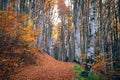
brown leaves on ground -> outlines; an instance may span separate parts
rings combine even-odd
[[[18,68],[18,72],[17,70],[13,76],[12,74],[13,80],[75,80],[75,73],[73,69],[74,65],[70,63],[59,61],[56,60],[49,56],[50,55],[44,54],[38,54],[40,53],[36,54],[37,58],[37,63],[36,65],[32,65],[20,68],[19,70]]]

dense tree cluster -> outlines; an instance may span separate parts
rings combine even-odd
[[[18,62],[20,57],[21,56],[25,53],[29,53],[30,55],[26,54],[24,58],[28,57],[27,58],[32,56],[32,53],[40,52],[44,53],[45,52],[47,53],[58,60],[71,62],[75,61],[90,68],[89,70],[92,71],[92,67],[96,72],[98,71],[105,74],[109,74],[109,73],[113,74],[117,71],[119,71],[120,65],[120,0],[0,0],[0,63],[4,64],[6,62],[11,59],[12,60],[13,59],[5,57],[8,52],[11,56],[14,52],[18,56],[17,58]],[[5,75],[7,71],[12,70],[7,67],[1,68],[4,69],[4,74],[2,74],[1,70],[0,69],[0,74]],[[9,65],[9,64],[14,66],[19,65],[17,62],[14,63],[10,62],[6,63],[6,65],[1,65],[3,66]]]

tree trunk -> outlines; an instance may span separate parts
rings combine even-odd
[[[75,31],[74,29],[75,39],[74,37],[75,41],[75,60],[79,62],[81,62],[80,57],[81,53],[80,44],[80,24],[79,26],[80,18],[80,8],[81,0],[76,0],[78,1],[74,1],[74,21]]]
[[[90,20],[89,24],[90,30],[90,47],[88,48],[87,55],[87,63],[89,64],[93,64],[94,62],[95,48],[95,36],[96,28],[95,30],[96,26],[96,9],[95,11],[96,5],[96,1],[94,0],[91,1],[90,12]],[[89,70],[91,73],[92,69],[92,68],[91,65]],[[89,65],[88,64],[88,66],[89,66]]]
[[[99,1],[100,5],[100,44],[101,42],[100,51],[101,56],[104,52],[104,34],[103,23],[103,19],[102,8],[103,4],[102,6],[102,0]]]
[[[37,42],[36,46],[37,44],[37,47],[42,48],[46,47],[44,45],[44,32],[45,34],[44,29],[45,26],[44,21],[44,12],[45,14],[44,10],[44,6],[45,2],[46,1],[42,0],[42,8],[41,15],[42,15],[40,19],[41,19],[41,23],[40,28],[42,32],[41,33],[38,38]]]

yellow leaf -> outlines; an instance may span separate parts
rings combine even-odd
[[[80,56],[80,58],[85,59],[86,57],[86,53],[82,53]]]
[[[0,14],[4,12],[3,10],[0,10]]]
[[[68,21],[72,21],[73,19],[71,15],[69,18],[68,16]]]
[[[69,28],[70,30],[74,30],[74,25],[72,24]]]
[[[100,49],[100,47],[96,47],[96,50],[99,51]]]
[[[99,38],[99,36],[96,36],[96,40],[100,39]]]
[[[52,36],[53,39],[57,39],[57,34],[53,33]]]
[[[33,22],[34,21],[30,20],[29,21],[28,27],[31,28],[33,26]]]
[[[13,16],[8,16],[9,19],[13,19],[15,17]]]

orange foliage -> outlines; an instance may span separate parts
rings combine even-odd
[[[31,42],[34,42],[36,40],[37,36],[40,32],[40,29],[36,30],[32,30],[32,29],[33,24],[31,20],[29,24],[27,23],[28,17],[30,15],[23,15],[23,16],[15,12],[11,11],[0,11],[0,15],[2,15],[0,21],[1,22],[0,25],[1,26],[0,29],[1,34],[5,34],[4,35],[6,38],[10,38],[11,40],[15,39],[19,39],[23,41],[24,42],[29,42],[27,43]],[[0,37],[4,36],[2,35],[0,35]]]
[[[69,27],[70,30],[74,30],[74,26],[73,24],[70,26]]]
[[[71,16],[70,17],[69,15],[68,20],[70,23],[73,19],[73,17]]]
[[[109,71],[111,63],[112,64],[114,63],[109,61],[111,60],[107,57],[109,56],[110,56],[110,55],[103,53],[101,53],[106,55],[103,55],[99,56],[101,55],[94,57],[96,58],[96,62],[93,67],[93,71],[97,74],[101,76],[103,76],[103,74],[105,71]],[[105,76],[104,75],[104,77],[105,77]]]
[[[17,3],[15,2],[11,2],[9,6],[8,6],[6,10],[0,10],[0,68],[1,66],[0,71],[0,78],[3,80],[9,80],[10,78],[10,74],[19,66],[21,66],[21,63],[28,64],[34,63],[35,59],[34,53],[40,52],[38,48],[35,48],[34,43],[36,40],[37,36],[40,32],[40,29],[34,30],[32,28],[33,24],[34,25],[32,20],[29,19],[30,14],[29,16],[28,14],[22,15],[14,10],[14,5]]]
[[[45,0],[45,10],[46,12],[51,10],[49,9],[55,5],[55,1],[53,0]]]
[[[59,10],[60,8],[60,13],[63,14],[68,14],[69,12],[69,8],[65,6],[65,5],[64,1],[66,0],[58,0],[58,4],[57,2],[58,6]]]

